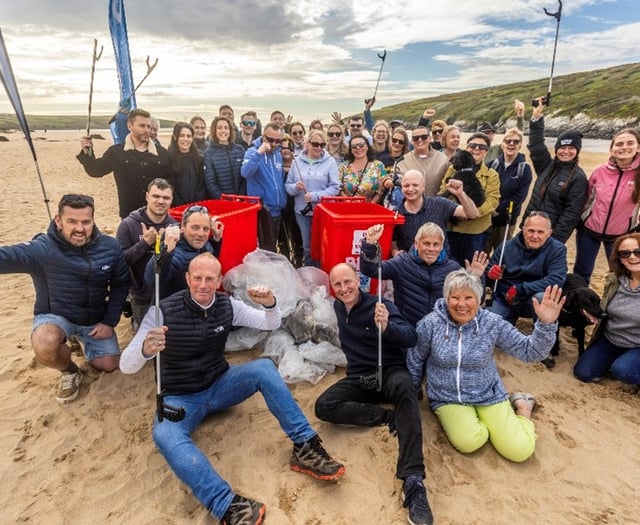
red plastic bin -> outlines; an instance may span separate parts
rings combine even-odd
[[[369,227],[376,224],[382,224],[386,226],[379,242],[384,260],[390,257],[393,226],[404,223],[405,217],[378,204],[366,203],[363,197],[326,197],[314,209],[312,228],[311,257],[320,262],[320,267],[328,273],[334,265],[342,262],[346,262],[352,265],[359,271],[361,241]],[[361,285],[362,289],[371,293],[377,293],[377,279],[372,279],[360,274]]]
[[[174,219],[181,221],[184,211],[195,205],[203,205],[209,210],[209,214],[218,218],[225,226],[219,258],[223,273],[240,264],[246,254],[256,249],[258,245],[258,212],[261,208],[260,197],[250,196],[222,194],[220,200],[215,199],[200,201],[176,207],[170,209],[169,213]]]

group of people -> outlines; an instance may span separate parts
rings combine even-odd
[[[267,284],[246,291],[255,308],[218,291],[222,269],[216,257],[224,240],[224,225],[198,201],[228,193],[260,196],[264,210],[258,225],[260,248],[278,250],[287,209],[291,212],[299,235],[302,264],[311,265],[310,236],[314,207],[325,195],[358,195],[404,214],[405,224],[395,227],[390,253],[381,250],[382,225],[368,225],[362,246],[359,272],[392,281],[394,298],[381,300],[360,290],[357,269],[342,262],[329,271],[341,346],[348,360],[345,376],[322,393],[314,406],[317,418],[337,424],[387,426],[399,441],[396,476],[403,481],[403,498],[410,524],[432,524],[433,517],[426,493],[420,401],[425,395],[452,446],[466,454],[490,441],[501,455],[515,462],[527,460],[536,449],[532,418],[536,397],[526,391],[506,392],[493,357],[494,346],[523,361],[545,361],[555,341],[567,270],[566,241],[577,227],[578,254],[574,271],[589,280],[600,244],[604,244],[611,268],[603,295],[607,319],[598,326],[573,372],[581,381],[595,381],[610,372],[624,383],[640,384],[640,333],[633,315],[640,291],[640,233],[636,233],[640,192],[640,136],[636,130],[624,129],[612,138],[609,163],[596,169],[589,180],[577,164],[582,136],[572,129],[558,136],[552,156],[544,144],[544,101],[539,98],[529,125],[529,150],[537,177],[529,203],[521,215],[533,172],[520,151],[524,137],[521,128],[508,129],[497,152],[487,124],[467,139],[473,174],[482,190],[482,202],[472,200],[451,162],[460,148],[460,129],[433,118],[435,111],[426,109],[415,129],[371,120],[369,101],[363,118],[353,116],[343,128],[339,114],[327,129],[317,120],[308,129],[277,111],[263,127],[253,112],[243,114],[239,131],[228,106],[212,121],[208,138],[202,117],[176,125],[168,151],[151,138],[152,117],[141,108],[129,112],[127,139],[96,158],[91,137],[82,138],[79,159],[89,176],[99,177],[114,172],[121,220],[115,239],[101,233],[94,222],[95,203],[89,195],[64,194],[48,230],[27,243],[0,248],[0,273],[30,273],[37,291],[31,340],[37,362],[61,372],[55,398],[62,403],[72,402],[80,392],[82,369],[71,359],[70,339],[81,341],[87,362],[99,371],[134,373],[155,358],[165,406],[179,407],[182,417],[164,417],[160,409],[154,418],[153,440],[173,471],[222,524],[259,524],[264,518],[266,505],[233,492],[190,437],[207,415],[234,406],[259,391],[292,444],[290,468],[328,482],[344,476],[345,466],[331,457],[269,359],[230,366],[223,353],[230,329],[238,325],[274,331],[282,321],[277,299]],[[136,335],[121,353],[114,330],[129,296]],[[534,317],[533,331],[528,337],[514,327],[517,317]],[[188,204],[179,223],[168,214],[171,205]],[[493,282],[492,304],[481,307]],[[516,101],[516,114],[520,119],[525,108]],[[292,247],[290,230],[285,241]]]

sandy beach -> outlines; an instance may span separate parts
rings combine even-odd
[[[34,292],[29,275],[0,275],[0,332],[3,336],[0,364],[0,453],[4,460],[0,472],[0,499],[5,502],[0,523],[59,524],[216,524],[168,467],[152,443],[151,427],[155,404],[153,368],[150,364],[135,376],[96,373],[81,357],[74,357],[86,374],[77,400],[67,406],[58,405],[53,395],[59,373],[35,364],[30,340]],[[541,364],[526,364],[496,353],[506,389],[532,391],[540,402],[533,416],[539,441],[534,456],[522,464],[513,464],[498,455],[489,444],[475,454],[464,455],[453,449],[425,402],[421,404],[428,492],[437,525],[638,524],[637,492],[640,481],[640,397],[610,379],[597,384],[581,384],[570,373],[578,352],[569,329],[563,329],[557,367],[550,371]],[[337,484],[324,484],[289,470],[291,446],[259,395],[230,411],[210,417],[194,435],[197,442],[234,489],[267,505],[267,525],[381,525],[406,523],[406,511],[401,505],[401,484],[394,476],[398,444],[385,428],[366,429],[334,426],[315,419],[313,404],[320,393],[343,375],[342,369],[313,385],[303,382],[290,388],[331,454],[346,465],[346,476]],[[53,214],[60,196],[72,192],[88,193],[96,198],[96,222],[102,232],[113,235],[119,222],[113,176],[96,179],[87,176],[76,159],[81,132],[37,133],[33,135],[42,176]],[[33,160],[21,132],[0,143],[3,189],[0,201],[0,246],[21,242],[46,229],[49,221]],[[581,165],[587,173],[606,160],[606,154],[582,152]],[[591,285],[601,293],[606,267],[602,252]],[[117,330],[121,348],[132,336],[129,321],[123,318]],[[259,357],[259,349],[231,354],[230,362],[242,362]],[[568,243],[570,269],[576,254],[573,237]],[[96,141],[96,154],[102,154],[111,140]],[[520,328],[530,331],[530,321],[521,321]],[[168,145],[166,132],[160,139]]]

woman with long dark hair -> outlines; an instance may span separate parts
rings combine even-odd
[[[204,178],[207,190],[211,198],[219,199],[222,194],[246,195],[246,180],[239,174],[245,153],[243,147],[235,142],[235,130],[231,121],[224,117],[216,117],[211,124],[209,145],[205,152],[204,159]]]
[[[392,178],[386,176],[386,172],[382,163],[375,159],[375,153],[372,147],[363,135],[358,134],[350,136],[348,145],[349,149],[344,162],[339,166],[340,196],[364,196],[366,201],[380,204],[383,200],[387,185],[392,187]]]
[[[203,175],[203,163],[202,158],[194,142],[194,129],[192,125],[186,122],[178,122],[173,129],[170,145],[168,149],[170,160],[175,171],[172,181],[174,188],[173,206],[178,206],[206,199],[207,195]]]

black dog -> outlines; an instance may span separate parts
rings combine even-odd
[[[582,355],[585,348],[585,327],[597,323],[606,318],[606,313],[600,307],[600,298],[594,291],[589,288],[583,278],[576,274],[569,273],[563,290],[566,300],[558,319],[559,326],[569,327],[573,328],[572,335],[576,338],[578,345],[578,356]],[[555,363],[553,356],[559,355],[559,330],[556,336],[556,341],[549,357],[543,361],[547,367],[551,368]]]
[[[485,199],[485,194],[480,182],[474,173],[474,158],[467,150],[458,150],[455,154],[452,160],[452,165],[456,171],[451,178],[462,181],[465,192],[478,207],[482,205]],[[445,197],[449,197],[453,194],[445,190],[441,195]]]

